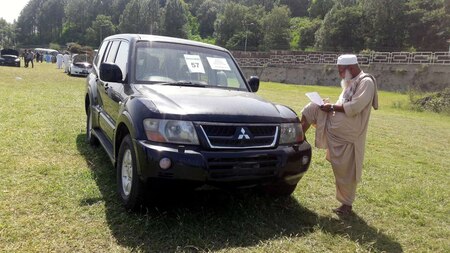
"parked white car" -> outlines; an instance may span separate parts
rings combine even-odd
[[[89,56],[86,54],[74,54],[72,57],[71,62],[68,73],[69,75],[86,76],[92,71],[92,65],[89,61]]]

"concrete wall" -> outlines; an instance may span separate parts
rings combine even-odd
[[[370,73],[376,77],[379,89],[390,91],[398,91],[402,92],[407,91],[411,88],[415,88],[424,91],[437,91],[450,86],[450,65],[432,65],[410,64],[378,64],[374,63],[370,65],[362,65],[361,67],[365,72]],[[293,84],[318,85],[329,86],[338,86],[340,81],[335,65],[325,64],[306,64],[302,65],[291,65],[279,66],[257,67],[242,67],[244,74],[248,77],[254,75],[259,76],[262,81],[269,81]]]

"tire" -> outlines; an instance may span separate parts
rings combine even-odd
[[[89,105],[87,111],[86,130],[86,141],[92,146],[98,146],[99,144],[99,140],[93,135],[92,134],[92,112],[91,105]]]
[[[144,202],[145,184],[141,180],[138,174],[137,170],[136,155],[132,142],[130,135],[126,135],[122,142],[120,146],[116,168],[117,172],[117,189],[123,205],[127,210],[132,211],[136,211]]]
[[[266,194],[275,197],[285,197],[289,196],[294,192],[297,185],[297,184],[292,185],[281,181],[279,182],[278,182],[262,186],[262,191]]]

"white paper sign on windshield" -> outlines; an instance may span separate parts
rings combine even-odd
[[[211,67],[211,69],[216,70],[218,70],[231,71],[230,67],[228,64],[227,60],[224,58],[207,57],[208,62]]]
[[[201,60],[199,55],[192,55],[184,54],[184,57],[190,73],[205,73],[205,71]]]

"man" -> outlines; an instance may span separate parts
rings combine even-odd
[[[70,63],[70,56],[67,51],[66,51],[63,56],[63,62],[65,67],[64,70],[65,68],[64,72],[66,73],[69,73]]]
[[[58,52],[57,56],[56,57],[56,61],[57,67],[58,69],[62,69],[63,61],[63,56],[62,54]]]
[[[26,48],[23,54],[24,62],[24,67],[27,68],[28,66],[28,51]]]
[[[25,58],[26,58],[25,62],[25,66],[28,67],[30,62],[32,66],[33,69],[34,67],[34,54],[31,50],[27,50],[25,54]]]
[[[342,92],[338,100],[334,105],[327,101],[321,106],[311,103],[306,106],[302,111],[301,125],[305,133],[312,123],[316,128],[315,145],[319,148],[327,149],[326,159],[331,163],[335,178],[336,188],[336,197],[342,206],[332,210],[339,215],[343,215],[350,214],[352,210],[352,204],[355,199],[357,183],[361,181],[361,177],[367,128],[371,111],[371,107],[378,110],[378,98],[376,81],[374,77],[362,71],[359,66],[355,55],[340,55],[337,61],[337,66],[341,80]]]

